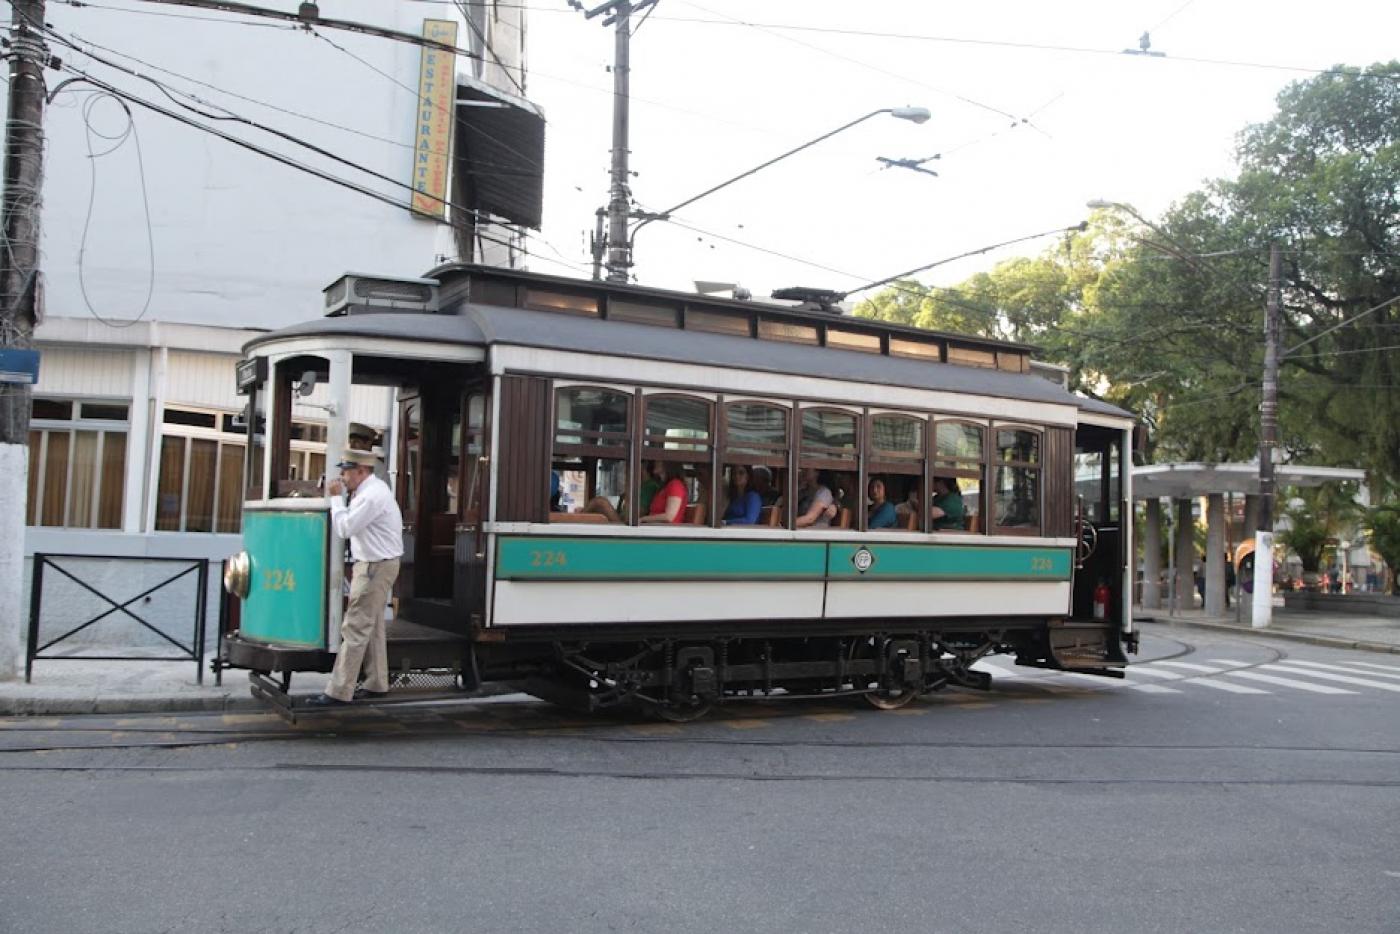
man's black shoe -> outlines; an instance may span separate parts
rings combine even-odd
[[[320,708],[327,708],[343,706],[347,706],[349,702],[343,701],[325,694],[321,694],[310,698],[303,702],[303,707]]]
[[[381,700],[389,697],[389,691],[381,692],[371,691],[365,688],[357,688],[354,693],[353,698],[356,701],[366,701]]]

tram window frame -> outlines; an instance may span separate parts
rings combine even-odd
[[[450,441],[449,457],[455,456],[458,462],[455,473],[457,480],[456,513],[460,521],[477,522],[482,518],[485,496],[485,485],[490,473],[482,459],[487,453],[490,395],[485,387],[472,387],[463,392],[459,413],[454,423],[454,434]],[[472,400],[480,400],[479,422],[473,424]]]
[[[837,528],[841,509],[849,509],[851,518],[848,530],[864,529],[862,480],[863,410],[837,405],[822,403],[798,405],[796,416],[798,435],[798,481],[803,470],[810,469],[838,477],[850,477],[850,488],[830,489],[837,511],[827,526],[804,526],[804,528]],[[813,444],[808,441],[808,415],[836,414],[851,419],[853,436],[850,448]],[[794,485],[794,504],[799,503],[800,485]],[[792,509],[792,520],[795,528],[798,517],[797,509]],[[830,455],[848,450],[850,458]]]
[[[550,407],[550,469],[561,474],[573,471],[585,473],[585,483],[582,501],[574,511],[550,509],[550,521],[583,521],[560,518],[561,514],[580,515],[596,496],[602,464],[615,462],[621,464],[622,476],[617,503],[612,504],[623,525],[635,525],[637,511],[633,506],[637,488],[635,430],[638,406],[636,399],[637,390],[612,384],[568,382],[555,382],[552,387]],[[626,410],[622,431],[608,431],[560,426],[559,418],[561,393],[588,391],[613,394],[624,403]],[[590,441],[621,441],[616,445],[584,443],[585,438]],[[560,441],[561,436],[577,438],[577,441]]]
[[[688,490],[687,509],[702,505],[706,510],[702,525],[715,525],[716,427],[716,403],[714,397],[668,389],[642,391],[639,447],[640,451],[636,519],[637,525],[650,508],[650,502],[641,493],[641,488],[649,476],[651,462],[659,460],[689,468],[680,474]],[[651,410],[654,403],[667,400],[679,400],[703,405],[706,436],[702,438],[653,434],[650,425]],[[666,448],[667,443],[686,445],[679,448]]]
[[[1039,536],[1044,528],[1045,431],[1042,427],[1018,422],[995,422],[991,425],[988,441],[990,452],[987,491],[983,508],[989,522],[997,534]],[[995,505],[999,501],[1001,486],[1000,480],[1003,471],[1026,471],[1034,474],[1035,520],[1033,524],[1015,525],[1003,525],[998,515],[999,509],[985,510],[987,504]],[[1035,459],[1025,460],[1002,457],[1000,432],[1023,432],[1035,437]]]
[[[896,509],[908,502],[908,493],[913,491],[919,504],[927,502],[927,470],[930,421],[927,416],[900,411],[880,410],[867,413],[865,435],[866,439],[862,497],[862,506],[872,481],[879,479],[886,487],[888,500],[893,501],[886,478],[891,475],[914,477],[914,485],[896,504]],[[891,449],[877,449],[875,423],[881,419],[906,421],[917,426],[919,433],[915,456],[909,456]],[[926,520],[927,509],[920,508],[914,511],[914,524],[912,530],[906,526],[908,511],[899,515],[899,522],[889,531],[925,531],[928,524]],[[868,529],[868,509],[862,528]]]
[[[765,467],[772,479],[771,490],[777,494],[772,503],[765,503],[763,508],[774,508],[778,510],[777,528],[790,528],[790,494],[789,473],[793,448],[794,405],[790,402],[761,398],[746,397],[732,398],[725,397],[718,408],[719,442],[717,459],[719,480],[727,486],[727,472],[733,466],[745,466],[750,472],[751,481],[755,467]],[[771,409],[782,414],[783,438],[781,443],[765,441],[741,441],[736,445],[731,439],[730,415],[737,407]],[[761,519],[759,524],[752,526],[731,526],[739,529],[765,527]]]
[[[927,483],[928,503],[931,508],[933,499],[933,479],[938,476],[951,476],[955,479],[972,479],[978,483],[976,510],[967,510],[967,490],[959,489],[959,494],[963,498],[965,514],[963,528],[935,529],[931,520],[926,523],[929,531],[934,533],[971,534],[985,534],[988,530],[986,519],[986,494],[988,473],[990,425],[987,421],[972,418],[943,416],[932,419],[932,430],[930,434]],[[953,454],[943,455],[938,446],[939,429],[945,425],[976,428],[979,434],[976,458]]]

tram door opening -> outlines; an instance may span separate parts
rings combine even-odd
[[[1074,469],[1075,500],[1081,505],[1081,534],[1073,590],[1072,617],[1084,621],[1101,619],[1116,626],[1121,623],[1125,528],[1122,478],[1123,436],[1121,431],[1093,426],[1082,426],[1077,430]],[[1106,604],[1101,587],[1107,588]]]
[[[472,381],[443,381],[399,390],[398,471],[395,486],[404,521],[404,549],[398,588],[400,598],[407,603],[404,615],[420,623],[453,630],[464,629],[474,603],[476,554],[485,494],[485,441],[487,398],[483,385]]]

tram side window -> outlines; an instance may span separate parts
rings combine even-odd
[[[799,468],[798,501],[793,523],[798,528],[851,527],[857,524],[857,512],[863,499],[858,488],[859,478],[858,417],[851,412],[834,409],[809,408],[802,411],[802,433]]]
[[[984,473],[984,427],[974,423],[958,421],[938,421],[935,430],[934,460],[931,471],[930,528],[934,531],[981,531],[981,495]],[[936,507],[940,515],[932,513]]]
[[[630,455],[630,428],[631,396],[612,389],[585,387],[563,387],[555,392],[555,431],[553,441],[551,483],[551,520],[625,523],[631,511],[627,499],[627,472]]]
[[[482,395],[474,393],[465,397],[462,411],[453,414],[447,477],[448,489],[448,511],[466,517],[479,515],[481,500],[480,485],[484,478],[478,474],[479,460],[483,452],[484,406],[485,401]]]
[[[723,473],[721,478],[725,497],[723,521],[726,526],[756,525],[761,526],[786,526],[788,518],[785,498],[788,476],[787,467],[790,448],[789,428],[790,410],[784,407],[760,402],[732,402],[724,406],[724,446],[721,461]],[[750,522],[752,501],[747,496],[749,489],[758,494],[759,510],[757,522]],[[735,502],[741,499],[749,499],[747,503]]]
[[[997,528],[1037,531],[1041,525],[1041,496],[1040,492],[1041,464],[1041,432],[1027,429],[999,427],[995,429],[995,458],[993,481],[993,513]]]
[[[713,454],[710,401],[682,395],[657,394],[645,397],[642,460],[647,470],[639,485],[639,523],[667,522],[706,526],[712,516],[711,494],[713,471]],[[667,512],[670,498],[658,499],[671,479],[679,479],[687,492],[680,511],[674,515]]]
[[[927,500],[924,491],[925,425],[922,418],[899,415],[879,414],[870,417],[867,468],[867,528],[873,530],[920,530],[925,526],[924,511],[917,505]]]

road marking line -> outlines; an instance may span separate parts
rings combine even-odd
[[[1233,677],[1288,687],[1312,693],[1335,695],[1355,694],[1356,692],[1323,685],[1313,684],[1286,678],[1249,671],[1234,670],[1190,663],[1174,662],[1158,662],[1159,665],[1167,665],[1214,674],[1224,674]],[[1231,660],[1217,660],[1216,663],[1238,668],[1244,664]]]
[[[1275,671],[1357,686],[1374,688],[1391,692],[1400,693],[1400,685],[1393,684],[1379,681],[1293,667],[1281,664],[1268,664],[1260,667]]]
[[[1378,677],[1400,679],[1400,673],[1393,674],[1377,671],[1359,670],[1355,668],[1288,658],[1286,664],[1333,671],[1354,675],[1363,675],[1369,677]]]
[[[1177,673],[1161,671],[1152,668],[1140,666],[1135,666],[1128,669],[1129,675],[1143,675],[1156,678],[1172,680],[1188,680],[1193,684],[1237,694],[1244,694],[1267,695],[1270,691],[1201,678],[1191,678]]]
[[[1351,664],[1382,670],[1400,673],[1400,667],[1367,662],[1358,661]]]
[[[772,725],[765,720],[759,719],[734,719],[730,720],[722,721],[724,725],[732,729],[740,730],[768,728]]]
[[[843,722],[856,719],[855,714],[845,713],[827,712],[829,713],[821,713],[804,715],[802,719],[815,722]]]

